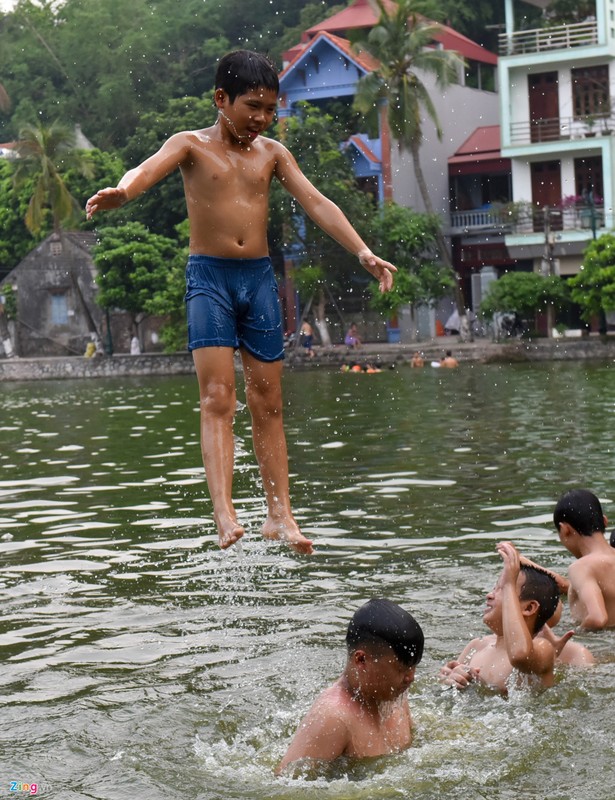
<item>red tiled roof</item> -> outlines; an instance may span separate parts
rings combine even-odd
[[[376,24],[379,18],[379,12],[376,6],[371,4],[369,0],[356,0],[349,7],[313,26],[304,33],[304,39],[310,39],[322,31],[342,33],[352,29],[371,28]],[[438,24],[439,31],[433,37],[447,50],[455,51],[464,58],[494,65],[498,63],[498,57],[475,42],[446,25]],[[394,7],[394,3],[389,0],[384,0],[385,8],[390,9]],[[295,48],[287,53],[294,52]]]
[[[336,14],[313,26],[305,32],[308,37],[324,30],[331,31],[347,31],[345,30],[367,27],[373,27],[378,19],[379,15],[374,9],[369,0],[356,0],[351,5]],[[393,5],[390,3],[385,4],[389,7]]]
[[[501,157],[501,148],[500,125],[492,125],[477,128],[460,146],[453,155],[448,160],[449,164],[465,163],[471,161],[479,161],[497,158]]]

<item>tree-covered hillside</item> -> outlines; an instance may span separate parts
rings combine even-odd
[[[216,61],[223,52],[236,47],[246,47],[268,52],[281,69],[283,51],[299,41],[301,31],[348,5],[329,0],[155,0],[19,0],[12,12],[0,15],[0,83],[9,97],[0,106],[0,142],[15,138],[22,124],[59,119],[65,124],[79,123],[94,145],[105,150],[122,147],[135,130],[143,113],[161,111],[172,98],[198,97],[211,88]],[[502,21],[503,5],[489,0],[417,0],[416,6],[436,20],[449,22],[462,32],[489,46],[495,46],[494,33],[485,26]]]

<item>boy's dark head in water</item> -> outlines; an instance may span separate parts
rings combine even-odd
[[[556,505],[553,517],[554,525],[559,532],[560,523],[566,523],[582,536],[591,536],[597,532],[605,533],[605,518],[600,501],[591,491],[584,489],[574,489],[563,494]]]
[[[524,576],[524,580],[519,592],[519,598],[520,602],[535,600],[539,605],[533,631],[536,635],[557,610],[560,596],[556,581],[547,572],[532,566],[521,564],[520,575]]]
[[[424,635],[420,626],[412,616],[398,605],[386,599],[372,599],[357,610],[349,623],[346,640],[349,655],[359,649],[368,649],[374,651],[380,649],[390,648],[401,663],[408,667],[415,666],[422,660],[424,642]]]

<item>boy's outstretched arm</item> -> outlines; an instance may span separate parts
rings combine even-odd
[[[98,211],[118,208],[146,191],[183,163],[189,150],[186,133],[179,133],[169,138],[160,149],[137,167],[125,173],[116,187],[108,187],[100,190],[86,201],[86,215],[89,220]]]
[[[550,642],[540,637],[532,637],[524,618],[518,594],[517,581],[520,570],[520,557],[512,542],[499,542],[497,549],[504,563],[501,580],[502,588],[502,623],[504,639],[508,656],[513,667],[523,672],[542,676],[552,671],[555,658],[555,652]]]
[[[301,723],[285,755],[275,770],[275,774],[279,775],[288,765],[306,759],[317,761],[331,761],[344,754],[350,739],[347,725],[335,710],[317,700]]]
[[[567,595],[570,587],[570,582],[558,573],[534,562],[528,558],[520,554],[520,562],[525,565],[534,567],[550,575],[555,581],[561,594]]]
[[[395,266],[375,255],[367,246],[338,206],[320,192],[303,174],[293,156],[283,145],[277,143],[279,150],[275,172],[276,176],[289,193],[296,199],[314,222],[348,251],[357,256],[362,266],[378,280],[381,292],[385,292],[391,289],[393,284],[393,273],[397,271]]]

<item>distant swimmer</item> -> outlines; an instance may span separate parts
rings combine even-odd
[[[449,350],[447,350],[444,357],[441,359],[440,366],[446,368],[455,368],[459,366],[457,359],[452,356],[452,352]]]

